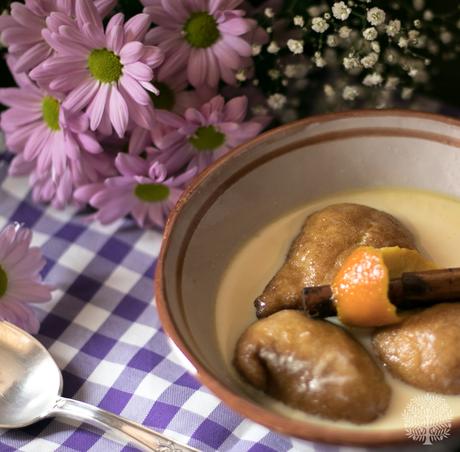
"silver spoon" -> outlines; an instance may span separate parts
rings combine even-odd
[[[198,450],[177,443],[158,433],[152,431],[137,423],[128,420],[106,411],[78,401],[61,397],[62,387],[62,375],[54,360],[44,347],[34,338],[17,327],[7,322],[0,321],[0,428],[10,429],[24,427],[46,418],[57,416],[69,418],[88,423],[113,434],[119,438],[129,441],[144,451],[172,452],[193,451]]]

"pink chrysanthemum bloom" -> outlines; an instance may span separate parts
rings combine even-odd
[[[176,177],[168,177],[165,168],[156,162],[150,162],[137,156],[126,154],[119,154],[116,159],[115,164],[121,175],[107,179],[102,183],[91,184],[78,188],[74,196],[80,201],[88,203],[99,211],[92,216],[103,224],[107,224],[125,216],[131,214],[140,227],[152,226],[163,227],[168,214],[171,209],[176,203],[185,185],[195,175],[196,169],[189,170]]]
[[[29,229],[22,227],[17,224],[10,224],[0,232],[0,320],[6,320],[34,334],[39,331],[39,322],[34,312],[26,303],[42,303],[51,300],[51,288],[41,282],[40,272],[46,264],[39,248],[31,246],[32,233]]]
[[[144,119],[150,117],[147,123],[140,122],[132,131],[129,146],[129,153],[138,155],[148,146],[160,139],[174,129],[180,128],[183,123],[182,116],[187,108],[197,108],[215,96],[216,90],[204,86],[194,90],[187,89],[188,85],[186,73],[182,72],[175,74],[171,74],[160,69],[159,74],[155,84],[159,91],[159,95],[151,95],[152,105],[147,107],[141,107],[147,110],[143,115]],[[155,123],[154,127],[151,126]]]
[[[162,158],[167,158],[169,166],[173,172],[188,164],[187,168],[196,167],[199,173],[212,162],[227,152],[232,148],[256,136],[262,129],[262,124],[255,121],[244,122],[247,109],[247,98],[242,96],[232,99],[226,103],[222,96],[216,96],[199,109],[191,108],[186,111],[184,124],[178,129],[171,132],[156,143],[164,154]]]
[[[112,125],[120,138],[125,134],[130,116],[134,114],[139,105],[145,106],[150,104],[149,90],[157,95],[158,91],[151,82],[153,78],[152,69],[160,65],[164,57],[162,51],[156,47],[143,45],[142,41],[150,23],[149,16],[145,14],[136,15],[125,23],[123,14],[119,13],[111,17],[104,32],[102,20],[93,3],[84,0],[76,2],[76,22],[78,26],[60,25],[57,32],[47,30],[43,31],[43,36],[51,47],[55,50],[55,54],[31,71],[31,77],[41,83],[49,83],[50,89],[63,91],[67,93],[63,106],[70,111],[78,111],[86,107],[86,111],[90,118],[90,128],[108,135],[112,133]]]
[[[158,25],[147,34],[147,43],[157,45],[165,52],[166,58],[162,69],[174,72],[186,69],[189,82],[194,86],[206,84],[210,86],[216,86],[221,78],[228,84],[234,84],[236,71],[251,65],[251,41],[254,31],[258,28],[255,20],[245,18],[245,11],[237,8],[244,0],[141,0],[145,7],[144,11],[150,15],[153,22]]]
[[[10,54],[15,57],[15,63],[13,69],[18,73],[23,72],[27,72],[42,62],[51,55],[52,50],[46,41],[42,38],[42,30],[46,28],[46,18],[53,12],[60,12],[69,17],[75,16],[75,0],[68,1],[52,0],[41,1],[33,0],[25,0],[24,4],[17,2],[11,3],[11,15],[0,15],[0,35],[3,42],[8,48]],[[115,0],[96,0],[94,4],[101,15],[104,16],[111,10],[116,2]]]
[[[58,177],[53,177],[50,170],[43,172],[37,171],[35,161],[25,161],[22,154],[17,155],[10,164],[8,173],[12,176],[29,176],[29,184],[32,189],[32,198],[35,203],[49,203],[56,209],[62,209],[70,205],[76,204],[81,206],[81,203],[75,202],[74,193],[77,188],[83,185],[102,181],[117,174],[114,165],[113,158],[109,153],[105,153],[94,155],[87,153],[82,153],[80,159],[76,160],[70,160],[69,165],[66,169],[63,174]]]
[[[43,91],[24,76],[16,78],[20,88],[10,88],[0,89],[0,103],[7,105],[9,109],[1,114],[1,127],[5,134],[8,149],[18,154],[22,153],[25,160],[30,161],[35,160],[37,171],[42,173],[50,171],[54,178],[62,175],[68,166],[70,160],[76,160],[80,158],[81,152],[100,153],[102,149],[92,132],[88,131],[88,120],[86,116],[80,113],[71,114],[63,109],[58,98]]]

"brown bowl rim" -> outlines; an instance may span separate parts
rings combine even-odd
[[[260,142],[280,134],[315,123],[322,123],[340,119],[350,118],[399,116],[431,120],[460,127],[460,120],[443,115],[412,110],[391,109],[381,110],[371,110],[356,110],[311,116],[270,130],[243,144],[238,146],[214,162],[195,178],[182,195],[170,214],[164,230],[161,248],[156,267],[155,284],[155,293],[156,303],[161,323],[166,333],[193,367],[199,381],[213,392],[224,403],[242,416],[280,433],[308,441],[350,446],[383,446],[391,444],[406,443],[410,442],[403,429],[378,432],[339,429],[332,427],[291,419],[263,408],[258,404],[240,396],[223,384],[210,372],[200,362],[189,349],[179,330],[176,326],[167,303],[164,282],[164,260],[169,247],[169,239],[182,209],[203,181],[214,171],[227,161],[249,150]],[[460,429],[460,418],[452,423],[452,431]],[[438,141],[451,142],[445,135],[437,135]],[[460,147],[460,140],[454,139],[455,143]],[[419,134],[423,138],[423,131]],[[446,140],[439,139],[444,136]]]

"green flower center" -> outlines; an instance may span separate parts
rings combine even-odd
[[[141,201],[148,202],[159,202],[163,201],[169,197],[170,191],[169,187],[162,184],[151,183],[149,184],[138,184],[135,188],[134,193]]]
[[[196,130],[194,135],[189,138],[189,142],[194,146],[196,150],[201,151],[211,151],[221,146],[225,143],[225,135],[217,130],[211,125],[209,126],[204,126],[200,127]]]
[[[176,100],[175,96],[175,92],[166,84],[162,82],[155,82],[155,86],[159,89],[159,95],[155,95],[154,93],[149,92],[153,104],[155,108],[170,111],[174,108]]]
[[[220,33],[217,27],[217,23],[213,16],[205,12],[193,12],[185,24],[183,30],[185,35],[185,39],[192,47],[199,48],[207,48],[214,44],[220,38]]]
[[[103,83],[112,83],[118,81],[122,74],[123,65],[121,64],[120,59],[115,53],[106,49],[94,49],[90,54],[88,61],[88,68],[92,76],[97,80]]]
[[[59,116],[60,106],[59,101],[55,98],[51,96],[45,96],[42,100],[42,116],[45,123],[51,130],[56,131],[60,130],[59,120]]]
[[[7,274],[4,269],[0,265],[0,299],[6,293],[8,285],[8,278]]]

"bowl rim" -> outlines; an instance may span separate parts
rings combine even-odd
[[[164,263],[170,244],[170,237],[183,208],[201,184],[213,172],[231,159],[249,150],[260,142],[291,130],[317,123],[325,123],[340,119],[372,117],[406,117],[424,119],[460,127],[460,120],[449,116],[412,110],[392,109],[379,110],[362,109],[311,116],[270,130],[236,147],[214,162],[195,178],[183,193],[169,215],[163,234],[163,238],[155,274],[155,298],[160,320],[165,332],[195,370],[197,379],[209,389],[225,404],[242,416],[277,432],[303,440],[332,444],[354,446],[381,446],[406,443],[411,441],[407,436],[404,429],[380,431],[366,431],[360,432],[356,429],[338,429],[332,426],[291,419],[262,407],[258,404],[239,395],[218,380],[200,361],[188,347],[175,323],[168,305],[164,277]],[[460,418],[452,422],[451,431],[460,430]],[[460,148],[460,140],[454,139],[457,144]],[[447,137],[440,133],[437,137]]]

